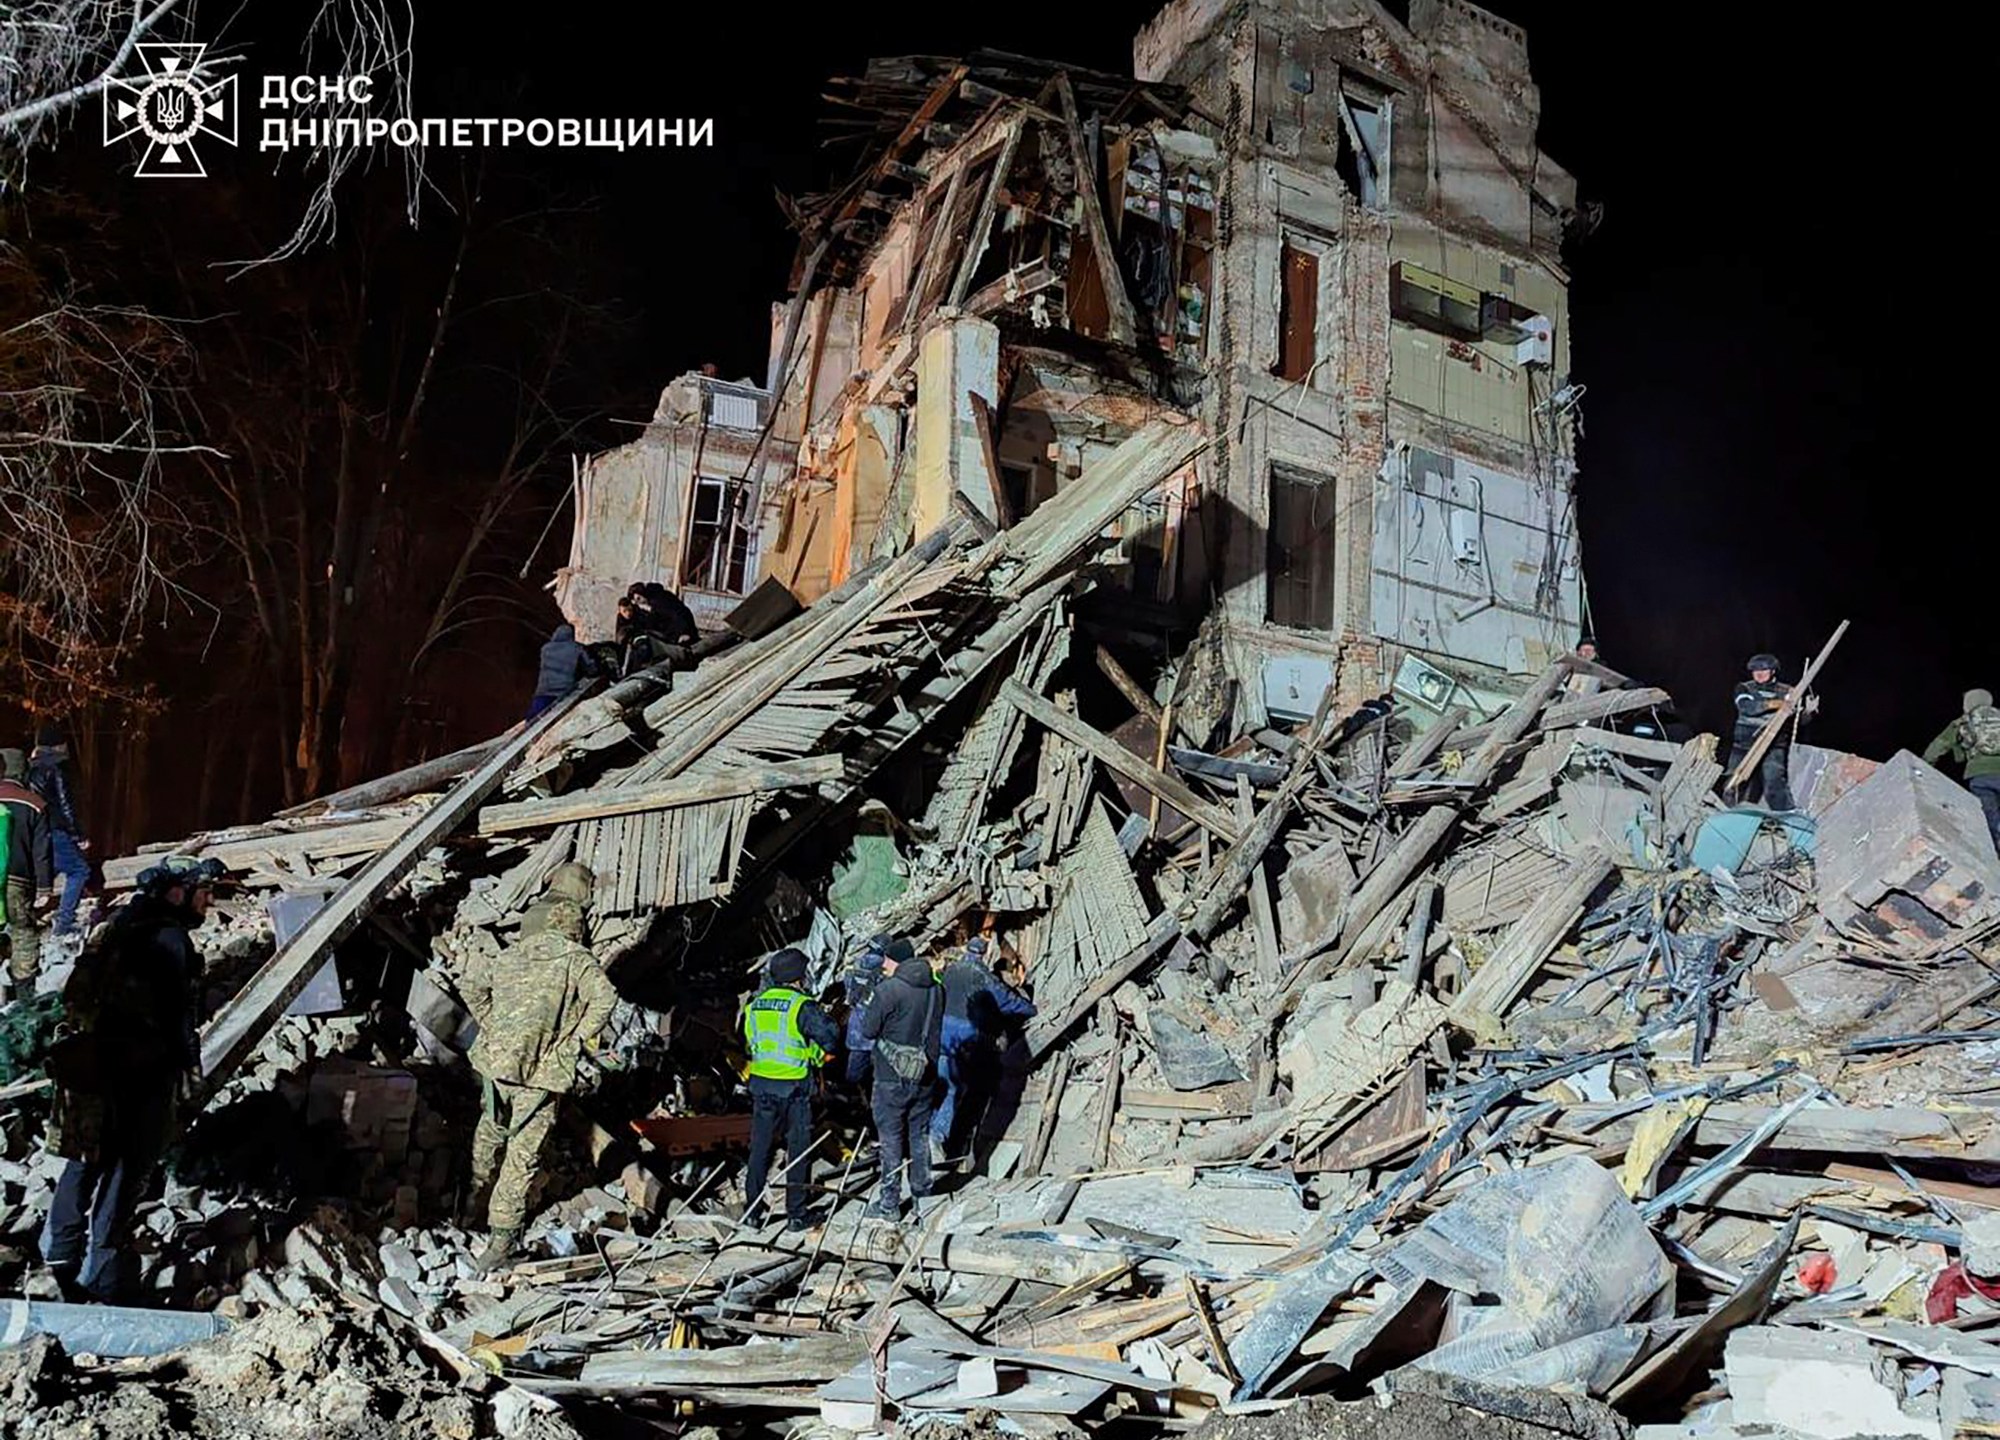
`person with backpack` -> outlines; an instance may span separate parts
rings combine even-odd
[[[1946,756],[1962,767],[1965,786],[1979,799],[1996,847],[2000,847],[2000,707],[1996,707],[1991,691],[1976,688],[1964,694],[1961,716],[1946,726],[1921,755],[1926,763],[1935,764]]]
[[[899,1219],[903,1170],[908,1166],[910,1198],[920,1200],[931,1194],[930,1136],[933,1088],[938,1074],[944,1013],[944,991],[929,964],[917,961],[908,942],[891,942],[882,964],[883,975],[862,1015],[859,1034],[873,1055],[871,1107],[880,1147],[880,1192],[867,1213],[874,1218]]]
[[[36,732],[35,747],[29,759],[28,785],[44,800],[51,831],[53,861],[63,883],[52,931],[57,937],[73,934],[77,929],[77,913],[91,874],[90,841],[84,836],[74,784],[69,771],[69,749],[64,734],[53,725],[44,725]]]
[[[40,969],[41,934],[34,911],[38,896],[50,889],[54,878],[52,832],[44,799],[27,785],[26,754],[18,748],[0,749],[0,875],[4,875],[4,889],[0,889],[0,922],[4,922],[10,946],[7,982],[15,998],[33,993]]]
[[[46,1062],[56,1088],[46,1148],[66,1162],[55,1187],[39,1248],[64,1297],[120,1304],[135,1288],[137,1265],[130,1243],[134,1214],[173,1132],[178,1111],[198,1088],[201,1063],[199,1024],[204,961],[192,938],[225,871],[218,860],[171,855],[137,876],[137,892],[83,952],[63,992],[63,1018]]]

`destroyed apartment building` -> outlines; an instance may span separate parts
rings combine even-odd
[[[233,830],[180,838],[104,867],[116,891],[169,850],[217,859],[236,883],[195,937],[208,959],[202,1110],[185,1129],[133,1239],[155,1307],[67,1305],[32,1253],[59,1163],[43,1147],[59,973],[0,1020],[0,1280],[18,1281],[0,1373],[0,1433],[438,1435],[1134,1431],[1612,1437],[1985,1435],[1999,1425],[2000,1137],[1994,1123],[2000,864],[1975,797],[1908,752],[1884,761],[1791,745],[1796,811],[1737,806],[1713,735],[1669,741],[1647,720],[1669,696],[1573,653],[1583,611],[1563,242],[1575,183],[1540,151],[1523,33],[1461,0],[1414,0],[1407,24],[1367,0],[1175,0],[1136,38],[1134,78],[1000,54],[879,60],[835,95],[875,143],[849,183],[795,207],[801,246],[764,386],[681,377],[638,440],[579,466],[573,552],[553,588],[583,640],[607,639],[626,585],[654,579],[683,594],[705,633],[687,653],[579,691],[486,743]],[[976,935],[1019,966],[1034,1015],[996,1038],[998,1080],[971,1145],[900,1220],[863,1213],[884,1177],[866,1103],[829,1065],[818,1082],[807,1227],[747,1221],[744,1008],[772,951],[796,946],[836,1016],[850,964],[878,934],[953,961]],[[473,979],[509,962],[529,909],[570,861],[589,867],[588,944],[619,993],[601,1074],[565,1109],[520,1254],[483,1269],[461,1210],[479,1094]]]

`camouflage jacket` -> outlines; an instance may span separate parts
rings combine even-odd
[[[468,1057],[476,1070],[487,1079],[521,1084],[556,1093],[569,1093],[575,1086],[576,1062],[584,1047],[596,1039],[619,999],[593,954],[580,943],[581,911],[571,902],[553,901],[546,905],[543,926],[473,968],[460,989],[481,1028]]]

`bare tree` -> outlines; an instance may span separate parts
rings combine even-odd
[[[186,538],[187,519],[162,482],[164,466],[174,457],[214,452],[192,440],[179,375],[187,356],[181,328],[145,310],[91,302],[79,284],[36,265],[22,248],[0,240],[0,601],[9,637],[7,689],[46,708],[113,693],[110,672],[148,606],[178,595],[165,553]]]

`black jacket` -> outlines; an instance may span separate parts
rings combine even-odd
[[[118,1085],[154,1083],[200,1064],[199,1017],[204,962],[189,933],[201,923],[193,911],[142,893],[117,912],[103,933],[81,956],[63,997],[72,1021],[95,1036],[102,1052],[119,1066]]]
[[[48,807],[47,818],[53,832],[81,839],[82,831],[73,789],[65,760],[39,752],[30,762],[29,784],[43,799]]]
[[[1768,702],[1781,699],[1789,693],[1790,687],[1778,681],[1763,683],[1747,680],[1736,685],[1733,701],[1737,714],[1732,737],[1738,742],[1753,742],[1769,721],[1773,712],[1765,708]],[[1780,731],[1773,748],[1779,748],[1787,743],[1785,731]]]
[[[6,877],[29,880],[38,891],[50,889],[54,876],[50,827],[45,800],[28,787],[12,780],[0,780],[0,801],[10,812],[9,849],[4,868]]]
[[[551,637],[540,649],[539,668],[535,694],[541,696],[560,697],[566,695],[594,671],[595,663],[589,652],[575,638],[574,627],[564,624],[556,628]]]
[[[870,1043],[882,1040],[923,1049],[934,1066],[939,1058],[945,996],[928,965],[916,960],[899,964],[895,972],[881,980],[862,1020],[861,1033]]]

